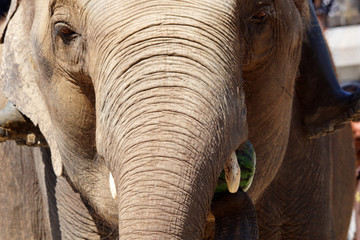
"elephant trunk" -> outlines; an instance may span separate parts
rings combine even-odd
[[[209,206],[214,186],[217,170],[210,167],[216,164],[205,164],[215,158],[204,152],[198,153],[195,146],[200,143],[192,142],[181,134],[177,136],[170,132],[179,130],[166,129],[162,130],[149,129],[154,133],[139,138],[124,146],[120,153],[120,159],[124,156],[119,166],[114,166],[114,175],[117,188],[117,197],[119,209],[119,235],[125,239],[141,239],[141,237],[157,236],[156,239],[200,239],[203,234],[202,230]],[[200,149],[205,147],[201,145]]]
[[[106,104],[111,104],[113,107],[100,113],[99,130],[97,134],[99,150],[106,160],[114,178],[119,209],[119,234],[126,239],[140,239],[139,236],[155,235],[161,233],[161,239],[188,239],[201,238],[204,224],[209,209],[212,196],[220,171],[232,152],[246,137],[246,122],[241,112],[244,107],[240,103],[240,98],[235,91],[231,97],[223,93],[218,96],[209,94],[203,87],[192,86],[190,77],[181,76],[183,80],[168,73],[162,73],[168,77],[154,79],[148,78],[149,82],[133,86],[133,92],[125,95],[127,100],[114,99],[119,105],[112,103],[110,98]]]
[[[236,17],[232,16],[228,5],[221,11],[215,8],[198,15],[205,19],[194,19],[188,8],[166,8],[167,1],[163,1],[161,7],[151,14],[151,7],[147,8],[147,14],[131,15],[134,19],[120,22],[125,23],[120,27],[111,29],[111,34],[98,47],[103,53],[99,58],[99,65],[103,67],[98,74],[99,80],[95,83],[97,128],[96,133],[96,141],[98,154],[103,156],[113,176],[117,194],[116,198],[119,209],[119,236],[125,239],[139,239],[151,237],[155,239],[200,239],[203,235],[203,230],[215,186],[221,169],[231,154],[247,137],[246,111],[241,83],[240,65],[238,57],[239,44],[236,24]],[[111,39],[112,36],[122,36],[121,32],[129,33],[120,39]],[[213,25],[206,24],[213,19]],[[169,10],[177,13],[169,14]],[[214,14],[222,14],[221,18]],[[215,4],[223,5],[222,1]],[[136,7],[143,7],[140,3]]]

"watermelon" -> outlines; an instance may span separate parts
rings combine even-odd
[[[250,141],[247,141],[239,147],[235,152],[236,152],[237,160],[239,164],[241,171],[241,178],[239,187],[244,191],[246,191],[250,188],[255,172],[256,159],[256,155],[253,147]],[[221,171],[218,181],[218,184],[215,190],[215,194],[223,193],[224,192],[228,192],[228,190],[225,178],[225,172]]]

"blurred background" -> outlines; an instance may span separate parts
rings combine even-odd
[[[360,87],[360,0],[313,0],[318,18],[323,29],[331,52],[333,57],[334,63],[340,83],[346,91],[351,92],[359,91]],[[360,240],[360,122],[351,122],[353,137],[353,144],[355,149],[356,161],[356,192],[354,200],[354,207],[348,233],[347,240]]]
[[[360,0],[313,0],[315,5],[317,14],[323,29],[331,51],[337,71],[338,77],[342,85],[343,84],[354,81],[360,82]]]

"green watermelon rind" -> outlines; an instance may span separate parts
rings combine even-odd
[[[249,141],[248,141],[243,145],[241,150],[236,150],[237,159],[240,167],[241,169],[241,180],[239,185],[240,187],[243,191],[247,191],[251,185],[255,172],[255,163],[256,159],[255,154],[253,147]],[[218,184],[215,190],[215,194],[218,194],[223,192],[227,192],[228,190],[225,178],[225,174],[223,170],[220,174],[218,181]]]

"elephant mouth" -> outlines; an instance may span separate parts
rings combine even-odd
[[[241,145],[232,153],[230,157],[224,165],[224,170],[220,174],[218,181],[218,184],[215,190],[215,197],[224,193],[228,192],[232,193],[236,193],[240,187],[243,191],[247,191],[250,187],[252,183],[255,174],[256,162],[256,154],[253,146],[250,141],[247,141]]]

